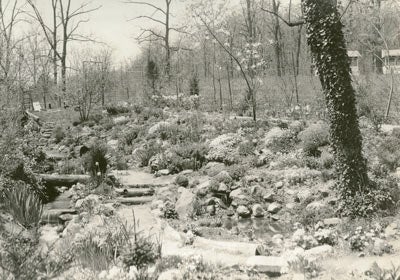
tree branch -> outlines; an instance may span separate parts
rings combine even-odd
[[[154,5],[150,3],[138,1],[125,1],[124,3],[130,4],[134,4],[145,5],[149,6],[161,12],[165,15],[166,15],[166,12],[162,9],[161,8]]]
[[[304,20],[300,20],[295,22],[291,22],[284,19],[283,17],[276,13],[272,11],[266,9],[262,7],[261,6],[261,10],[265,12],[269,13],[277,17],[287,25],[290,27],[298,26],[300,25],[302,25],[306,22]]]
[[[142,16],[138,16],[128,20],[129,21],[130,21],[142,18],[146,18],[158,23],[159,23],[165,26],[166,24],[163,22],[159,20],[155,19],[152,17],[144,15],[140,15]]]

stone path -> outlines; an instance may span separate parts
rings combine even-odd
[[[184,246],[184,234],[176,231],[164,221],[153,215],[149,204],[152,200],[152,195],[148,190],[149,188],[153,189],[171,184],[174,180],[174,176],[165,176],[157,178],[148,173],[135,171],[120,171],[114,174],[120,181],[124,187],[121,191],[122,196],[125,190],[125,196],[118,201],[127,203],[116,211],[120,217],[128,223],[128,225],[133,226],[133,216],[132,211],[134,211],[138,224],[137,229],[145,234],[153,237],[154,239],[161,238],[162,242],[162,253],[164,256],[169,255],[176,255],[184,257],[195,255],[202,255],[207,261],[227,265],[233,265],[244,264],[249,256],[254,256],[257,245],[250,243],[217,241],[196,237],[193,245],[188,246]],[[131,201],[140,201],[143,203],[131,203]]]

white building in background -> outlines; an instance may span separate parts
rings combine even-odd
[[[400,74],[400,49],[394,49],[392,50],[382,50],[382,57],[384,61],[383,72],[385,74],[390,74],[392,68],[394,74]]]
[[[353,75],[358,75],[360,74],[359,67],[359,61],[361,57],[361,55],[359,51],[355,50],[356,51],[350,50],[348,50],[347,53],[350,60],[350,64],[351,70]]]
[[[348,49],[347,54],[350,60],[351,65],[350,63],[351,71],[352,75],[358,75],[360,74],[359,69],[359,63],[361,56],[360,52],[356,50],[355,51],[351,50],[349,50]],[[318,74],[316,67],[313,67],[314,69],[314,75],[317,76]],[[314,66],[314,64],[312,65]]]

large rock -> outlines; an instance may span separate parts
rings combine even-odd
[[[263,217],[264,215],[264,211],[263,207],[259,204],[254,204],[252,208],[252,212],[254,217]]]
[[[307,259],[314,260],[321,259],[325,258],[333,253],[334,250],[332,246],[328,245],[321,245],[304,251],[304,255]]]
[[[239,217],[246,218],[250,216],[251,215],[251,211],[245,206],[241,205],[237,208],[237,213]]]
[[[273,214],[275,214],[281,210],[282,206],[281,204],[277,202],[272,202],[274,203],[271,203],[268,207],[267,211]]]
[[[196,198],[196,195],[190,191],[186,189],[182,189],[181,195],[180,196],[175,205],[175,209],[180,219],[185,219],[187,218],[187,214],[191,212],[193,205],[194,202]]]
[[[213,177],[215,176],[225,169],[226,169],[226,167],[224,163],[214,162],[209,162],[204,168],[205,171],[208,176]]]
[[[271,276],[278,276],[282,274],[287,272],[288,263],[282,258],[281,257],[267,256],[253,256],[249,258],[248,258],[246,262],[246,265],[252,268],[257,270],[258,272],[265,273]]]
[[[183,187],[187,187],[189,184],[189,180],[187,176],[183,175],[178,175],[175,180],[175,183],[180,186]]]

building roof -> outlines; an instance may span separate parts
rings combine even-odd
[[[382,57],[393,56],[400,56],[400,49],[395,49],[391,50],[382,50]]]
[[[356,50],[354,51],[352,50],[348,50],[347,53],[348,56],[351,57],[361,57],[361,56],[360,52]]]

